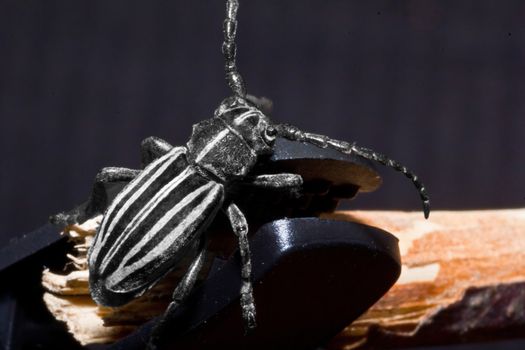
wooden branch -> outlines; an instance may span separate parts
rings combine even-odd
[[[400,238],[400,248],[403,264],[402,273],[396,285],[372,308],[335,338],[330,345],[331,349],[351,349],[363,347],[388,347],[437,344],[472,341],[479,341],[525,335],[525,209],[509,210],[434,212],[426,222],[419,213],[382,212],[347,212],[334,214],[327,217],[355,221],[383,228]]]
[[[381,228],[399,237],[403,264],[402,274],[396,285],[362,317],[349,326],[328,345],[330,349],[350,349],[373,346],[377,348],[491,339],[525,334],[525,209],[509,210],[449,212],[433,212],[428,222],[418,213],[359,211],[330,214],[326,218],[355,221]],[[140,298],[121,308],[105,308],[97,306],[89,297],[86,254],[100,219],[96,218],[81,225],[70,227],[65,233],[75,242],[70,256],[71,263],[66,274],[44,270],[42,282],[47,291],[43,299],[56,318],[66,322],[71,333],[83,344],[112,342],[134,330],[142,323],[163,312],[168,302],[170,294],[180,275],[179,270]]]

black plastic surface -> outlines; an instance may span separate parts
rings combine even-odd
[[[339,198],[352,198],[358,190],[369,191],[378,187],[381,181],[372,164],[359,156],[342,154],[332,149],[322,149],[308,144],[277,138],[273,155],[259,170],[265,172],[297,172],[305,178],[306,198],[290,201],[283,198],[273,191],[255,191],[251,194],[247,194],[245,202],[253,204],[253,211],[257,212],[257,207],[262,206],[265,211],[269,211],[268,204],[277,209],[272,217],[280,215],[291,215],[290,208],[294,211],[308,207],[317,209],[309,212],[329,211],[334,208]],[[49,223],[36,230],[12,240],[5,246],[0,248],[0,272],[11,265],[19,262],[63,238],[56,233],[60,230]],[[116,183],[107,187],[108,199],[113,198],[126,183]],[[324,185],[322,193],[315,193],[314,189],[321,181]],[[331,189],[335,196],[328,194]],[[299,214],[305,214],[303,209]],[[330,203],[328,208],[325,203]],[[334,186],[340,190],[334,190]]]
[[[50,244],[46,244],[46,248],[27,256],[28,247],[35,248],[30,243],[21,246],[20,241],[13,246],[13,250],[9,252],[11,258],[14,254],[24,258],[0,271],[0,312],[0,349],[10,350],[19,349],[81,349],[80,345],[67,331],[65,324],[56,320],[45,307],[42,296],[44,291],[41,284],[42,272],[45,267],[58,271],[65,265],[66,261],[65,253],[68,248],[67,242],[63,239]],[[43,244],[34,234],[48,232],[49,226],[44,227],[27,236],[35,238],[34,244]]]
[[[173,329],[165,340],[181,342],[190,347],[206,345],[195,342],[195,337],[205,337],[206,344],[227,342],[231,348],[278,342],[285,345],[291,338],[281,337],[277,340],[270,337],[279,335],[274,325],[293,333],[289,317],[294,317],[298,330],[303,329],[316,320],[326,326],[305,334],[302,340],[296,338],[293,344],[306,347],[326,340],[358,313],[363,311],[396,280],[399,262],[394,251],[380,253],[374,249],[389,240],[388,247],[398,249],[391,236],[383,232],[353,224],[324,221],[313,219],[290,219],[263,226],[251,242],[254,261],[254,279],[258,282],[255,289],[259,326],[253,334],[244,338],[238,299],[240,270],[235,257],[221,267],[178,312]],[[54,319],[46,309],[42,301],[41,272],[45,266],[58,270],[65,264],[66,242],[58,233],[60,229],[48,224],[11,242],[0,250],[0,277],[3,282],[0,288],[0,344],[4,349],[61,348],[82,348],[67,332],[64,324]],[[305,190],[301,198],[288,198],[274,191],[246,192],[240,205],[247,211],[252,233],[264,222],[291,216],[295,217],[333,210],[340,198],[352,198],[359,190],[368,191],[380,185],[380,179],[367,161],[352,155],[343,155],[333,150],[319,148],[306,144],[277,139],[274,156],[261,166],[260,172],[297,172],[305,179]],[[150,330],[148,324],[132,337],[113,346],[121,349],[142,348]],[[337,300],[349,301],[347,312],[342,313],[323,303]],[[108,198],[112,197],[125,184],[121,183],[108,187]],[[365,267],[375,269],[378,277],[360,274]],[[357,284],[362,288],[347,290]],[[316,310],[317,303],[325,306]],[[358,291],[362,291],[362,295],[353,295]],[[90,346],[99,349],[106,346]]]
[[[330,182],[335,187],[348,185],[351,184],[357,186],[361,192],[370,192],[376,190],[381,184],[381,179],[371,161],[354,154],[344,154],[334,149],[328,148],[322,149],[316,146],[310,144],[292,141],[282,138],[277,138],[274,147],[274,152],[266,168],[274,169],[301,174],[306,181],[310,181],[318,179]]]
[[[58,241],[62,238],[58,233],[58,229],[51,224],[47,224],[29,233],[11,240],[7,246],[0,248],[0,272],[21,261],[35,254]]]
[[[352,199],[360,192],[372,192],[381,185],[381,179],[371,162],[354,154],[344,154],[329,148],[322,149],[310,144],[291,141],[277,137],[274,148],[274,152],[270,159],[261,162],[255,173],[259,174],[288,172],[301,175],[304,180],[301,197],[291,197],[284,191],[251,188],[234,199],[251,220],[266,222],[284,217],[294,217],[317,216],[321,213],[333,212],[341,199]]]
[[[360,224],[311,218],[281,219],[263,226],[250,241],[252,252],[254,288],[256,302],[258,327],[245,336],[241,318],[239,300],[240,274],[238,256],[234,256],[210,276],[174,314],[163,336],[165,348],[194,349],[225,347],[229,349],[240,349],[297,348],[310,349],[324,344],[366,310],[386,292],[397,279],[400,271],[399,253],[396,238],[384,231]],[[111,349],[141,349],[151,330],[151,322],[132,336],[114,345]]]

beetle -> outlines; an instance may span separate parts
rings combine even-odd
[[[220,104],[212,118],[196,123],[187,146],[175,147],[161,139],[152,136],[142,142],[143,170],[110,167],[102,169],[97,175],[90,198],[86,204],[67,213],[61,213],[51,218],[53,222],[65,225],[81,221],[104,211],[103,218],[88,254],[90,291],[93,298],[99,304],[110,306],[122,305],[141,295],[175,267],[183,258],[194,256],[190,266],[173,293],[173,299],[166,312],[170,312],[188,296],[204,263],[206,248],[206,230],[221,210],[226,214],[232,229],[237,237],[241,259],[241,282],[240,300],[245,329],[256,328],[256,312],[251,281],[251,262],[248,238],[248,224],[244,214],[236,204],[236,187],[239,183],[297,193],[301,191],[303,181],[301,175],[290,173],[251,175],[256,165],[272,153],[276,137],[312,144],[321,148],[331,148],[346,154],[352,153],[393,168],[407,176],[414,184],[421,197],[425,218],[429,215],[429,199],[424,186],[414,174],[404,166],[384,155],[352,143],[332,139],[326,136],[305,132],[289,124],[274,124],[268,116],[270,107],[268,100],[255,98],[247,94],[244,83],[235,63],[236,50],[235,41],[238,0],[227,0],[226,15],[222,50],[225,58],[226,79],[233,93]],[[111,203],[107,203],[104,184],[117,181],[129,182]]]

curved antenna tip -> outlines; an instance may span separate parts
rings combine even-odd
[[[430,202],[431,201],[427,200],[423,202],[423,210],[425,219],[427,219],[429,218],[430,210]]]

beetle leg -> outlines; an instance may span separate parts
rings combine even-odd
[[[191,291],[204,264],[206,255],[206,252],[203,239],[201,244],[200,251],[197,256],[191,264],[188,270],[184,276],[175,289],[172,296],[172,301],[168,307],[166,312],[168,313],[176,308],[180,304],[184,301]]]
[[[201,239],[199,246],[199,251],[196,257],[193,261],[185,274],[175,289],[172,296],[172,301],[167,308],[163,316],[154,327],[152,331],[148,346],[148,349],[156,349],[156,344],[164,332],[167,322],[175,309],[185,300],[192,290],[199,274],[204,264],[206,255],[205,243],[205,239]]]
[[[237,206],[232,203],[227,208],[226,212],[233,230],[239,241],[239,248],[241,260],[241,278],[242,284],[241,286],[240,299],[242,311],[242,315],[246,332],[256,327],[256,313],[251,280],[251,257],[248,240],[248,225],[245,216]]]
[[[166,141],[160,138],[152,136],[145,139],[141,142],[141,155],[142,167],[146,166],[153,161],[158,158],[170,151],[174,147]]]
[[[286,188],[299,188],[303,185],[303,180],[301,176],[297,174],[289,173],[281,173],[277,174],[265,174],[256,176],[248,181],[248,184],[260,187],[267,188],[273,188],[277,189]]]
[[[87,202],[79,206],[68,212],[64,212],[51,216],[50,219],[51,223],[62,226],[66,226],[76,223],[80,223],[98,214],[102,213],[109,203],[108,202],[108,195],[105,186],[106,183],[121,182],[129,182],[141,172],[140,170],[116,167],[107,167],[100,170],[98,174],[96,175],[91,194]]]
[[[354,153],[366,159],[372,160],[380,163],[402,173],[412,181],[418,191],[423,204],[424,218],[428,218],[430,210],[430,201],[424,185],[415,174],[406,167],[398,162],[384,155],[367,148],[361,147],[349,142],[336,140],[323,135],[304,132],[296,127],[288,124],[280,124],[275,126],[278,135],[287,139],[294,141],[306,142],[321,148],[332,148],[342,153],[349,154]]]
[[[256,176],[244,182],[245,184],[254,186],[259,187],[265,189],[279,189],[286,190],[292,195],[299,195],[301,192],[303,181],[302,177],[300,175],[291,173],[280,173],[278,174],[265,174]]]

